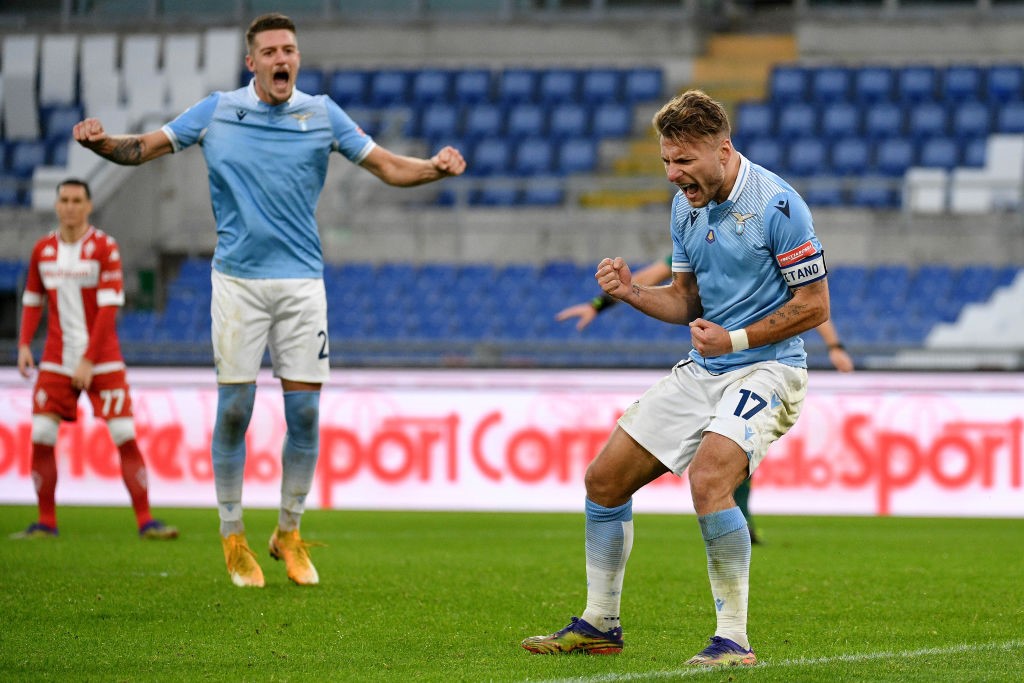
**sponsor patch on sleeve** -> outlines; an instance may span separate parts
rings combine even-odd
[[[819,252],[809,239],[808,241],[792,250],[776,256],[779,266],[784,268],[811,256]]]
[[[827,273],[823,255],[822,253],[815,252],[815,255],[811,258],[781,269],[782,276],[787,286],[791,288],[806,285],[825,277]]]

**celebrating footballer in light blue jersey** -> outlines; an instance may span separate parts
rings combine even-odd
[[[753,665],[758,661],[746,635],[751,541],[746,522],[732,494],[765,457],[769,445],[786,433],[798,418],[806,391],[807,373],[800,333],[827,322],[829,309],[823,250],[815,235],[807,207],[794,190],[778,177],[748,162],[731,145],[729,121],[722,106],[700,91],[689,91],[670,100],[654,117],[667,177],[679,190],[672,207],[673,281],[661,287],[638,284],[621,257],[603,259],[595,276],[605,293],[663,321],[689,326],[694,350],[625,412],[585,476],[587,604],[582,616],[555,633],[527,638],[521,645],[532,653],[619,653],[623,646],[619,607],[625,568],[633,544],[632,494],[667,472],[688,474],[693,503],[706,550],[708,572],[718,624],[710,643],[686,663],[698,666]]]
[[[319,578],[298,528],[318,460],[319,391],[329,375],[329,345],[321,247],[314,213],[324,182],[330,153],[336,151],[392,186],[412,186],[463,173],[466,164],[458,150],[446,146],[429,160],[397,155],[375,143],[327,96],[310,96],[294,89],[300,61],[293,21],[281,14],[257,16],[246,33],[246,64],[254,77],[249,85],[236,91],[213,93],[161,129],[138,135],[109,136],[97,119],[86,119],[75,126],[73,136],[81,144],[115,163],[136,165],[199,143],[205,156],[218,235],[212,271],[212,336],[218,385],[218,406],[212,442],[212,458],[224,556],[231,579],[237,586],[264,586],[264,575],[245,537],[241,501],[246,454],[245,435],[254,406],[255,382],[267,346],[284,392],[285,440],[282,451],[282,495],[278,523],[268,543],[271,557],[284,560],[289,579],[300,585],[317,584]]]

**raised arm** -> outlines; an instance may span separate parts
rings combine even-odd
[[[109,135],[97,118],[87,118],[74,126],[73,137],[78,143],[102,157],[120,165],[139,165],[173,151],[172,145],[166,134],[159,129],[146,133],[135,135]]]
[[[621,257],[602,259],[595,276],[605,293],[629,304],[646,314],[657,319],[674,324],[687,324],[699,316],[702,311],[696,279],[693,273],[673,273],[673,279],[669,284],[657,286],[643,285],[636,281],[630,271],[628,266]]]
[[[380,146],[375,146],[361,163],[362,167],[389,185],[404,187],[415,186],[435,181],[445,177],[461,175],[465,171],[466,163],[459,151],[451,146],[444,147],[432,157],[427,159],[398,155]]]
[[[563,309],[556,314],[556,321],[563,321],[573,318],[577,319],[576,330],[582,330],[589,325],[600,312],[617,303],[618,299],[603,293],[589,301],[572,305]],[[637,284],[644,285],[654,285],[662,283],[671,276],[671,268],[665,261],[659,260],[632,275],[632,281]]]

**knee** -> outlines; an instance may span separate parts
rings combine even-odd
[[[229,441],[234,441],[244,437],[253,409],[255,390],[255,385],[222,385],[218,391],[217,430],[221,437]]]
[[[617,507],[629,499],[629,495],[623,496],[621,489],[611,478],[604,475],[600,468],[591,463],[586,470],[584,481],[587,498],[595,503],[605,507]]]

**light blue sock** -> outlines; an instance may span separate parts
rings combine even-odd
[[[244,532],[241,503],[246,454],[245,434],[252,414],[256,389],[255,384],[223,384],[218,386],[218,402],[211,451],[217,501],[220,520],[220,534],[224,536]]]
[[[717,626],[716,635],[732,640],[745,648],[749,649],[747,630],[749,575],[751,552],[750,536],[746,521],[739,507],[731,508],[697,517],[706,546],[709,577],[717,615]]]
[[[585,504],[586,518],[585,536],[587,583],[587,606],[581,618],[604,632],[620,627],[620,614],[621,592],[626,564],[633,544],[632,500],[618,507],[606,508],[587,499]]]
[[[287,430],[282,451],[282,469],[281,502],[278,527],[281,531],[291,531],[299,528],[300,520],[305,508],[305,502],[313,483],[319,452],[319,391],[295,391],[284,393],[285,415]]]

